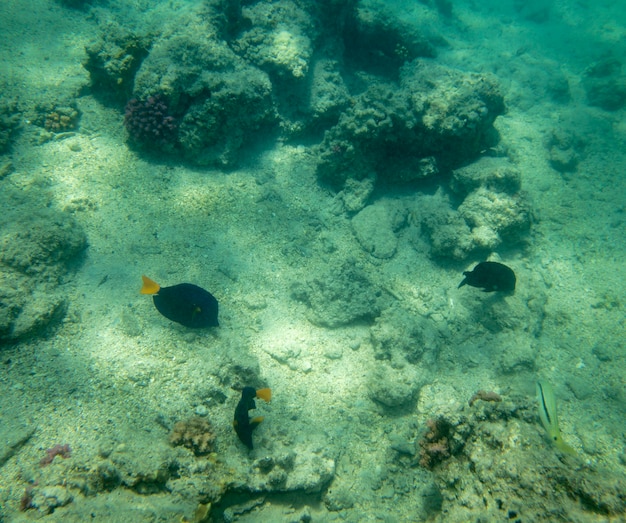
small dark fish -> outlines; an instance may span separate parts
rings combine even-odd
[[[256,409],[255,398],[260,398],[268,402],[271,400],[271,390],[267,388],[256,390],[252,387],[247,386],[242,389],[242,396],[235,410],[233,425],[236,432],[239,438],[249,449],[253,449],[252,434],[253,430],[263,421],[264,417],[259,417],[249,418],[248,411],[252,409]]]
[[[219,326],[218,319],[218,300],[207,291],[193,284],[185,283],[167,287],[161,287],[155,282],[146,276],[142,276],[143,282],[141,293],[153,295],[153,302],[158,311],[167,318],[188,327],[197,328]]]
[[[495,292],[493,291],[511,292],[515,291],[516,277],[512,269],[505,265],[497,262],[487,262],[481,262],[474,267],[472,271],[466,271],[463,273],[465,277],[458,287],[459,288],[466,284],[475,287],[480,288],[485,292]]]

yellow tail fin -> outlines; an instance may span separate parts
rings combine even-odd
[[[264,388],[256,391],[256,396],[261,399],[266,400],[264,401],[269,402],[271,399],[271,389],[269,388]]]
[[[158,293],[160,287],[157,283],[146,276],[142,274],[143,285],[140,291],[141,294],[148,294],[152,295]]]

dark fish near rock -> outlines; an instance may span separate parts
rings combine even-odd
[[[255,398],[260,398],[268,402],[271,400],[271,390],[267,388],[256,390],[252,387],[247,386],[242,389],[242,396],[235,410],[233,425],[236,432],[239,438],[249,449],[253,449],[252,433],[255,428],[263,421],[264,417],[255,417],[251,419],[248,414],[248,411],[256,408]]]
[[[218,326],[218,301],[211,293],[193,284],[185,283],[167,287],[161,287],[155,282],[146,276],[142,276],[143,282],[141,293],[153,295],[153,302],[158,311],[167,318],[190,328],[198,328]]]
[[[472,271],[466,271],[463,273],[465,277],[458,287],[459,288],[466,284],[475,287],[480,288],[485,292],[492,292],[497,291],[511,293],[515,290],[516,280],[516,276],[512,269],[505,265],[497,262],[487,262],[481,262],[474,267]]]

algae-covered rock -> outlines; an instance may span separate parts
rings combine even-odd
[[[616,58],[610,57],[599,61],[593,64],[586,69],[583,79],[583,83],[587,96],[588,103],[593,106],[597,106],[605,110],[614,111],[626,106],[626,73],[624,73],[622,63]]]
[[[445,418],[450,427],[450,439],[457,442],[457,451],[433,469],[433,478],[442,498],[441,512],[432,520],[459,523],[478,519],[497,520],[505,513],[510,520],[519,517],[531,521],[548,521],[554,518],[554,514],[567,521],[582,521],[600,519],[621,519],[626,513],[626,503],[621,493],[626,487],[626,483],[618,464],[584,466],[582,457],[571,456],[567,459],[545,440],[536,426],[536,404],[520,396],[510,398],[504,397],[502,402],[496,403],[479,402],[470,408],[467,415],[454,414]]]
[[[246,59],[250,63],[273,75],[295,79],[304,78],[308,73],[310,61],[313,50],[313,40],[317,35],[317,31],[308,13],[295,2],[288,0],[283,0],[279,2],[258,2],[246,7],[243,11],[243,15],[248,21],[250,27],[246,30],[231,44],[237,53]]]
[[[292,297],[307,304],[309,308],[308,319],[315,324],[332,328],[350,324],[359,321],[370,322],[379,315],[382,308],[382,299],[379,291],[376,287],[367,277],[362,270],[352,263],[347,262],[338,267],[330,268],[323,273],[313,277],[306,281],[295,284],[292,289]]]
[[[370,336],[376,359],[385,360],[390,360],[394,366],[402,366],[404,360],[410,363],[415,364],[419,362],[425,352],[435,353],[437,351],[436,336],[431,323],[420,316],[402,309],[390,308],[382,313],[376,320],[370,331]]]
[[[450,186],[457,193],[464,196],[481,187],[509,194],[514,194],[521,189],[521,172],[507,159],[503,158],[483,157],[475,162],[454,171]]]
[[[368,376],[368,395],[371,400],[382,407],[385,413],[392,409],[407,407],[416,401],[420,391],[426,381],[423,375],[413,367],[402,369],[393,369],[386,365],[379,365],[372,369]]]
[[[512,244],[517,243],[530,227],[530,214],[528,201],[523,195],[511,196],[504,193],[492,191],[485,188],[480,188],[469,195],[459,207],[458,212],[471,229],[471,236],[476,248],[494,250],[505,240]]]
[[[0,218],[0,340],[12,341],[44,332],[49,327],[62,319],[67,308],[68,298],[59,285],[63,277],[72,271],[87,246],[86,234],[69,214],[45,208],[33,211],[25,199]],[[21,198],[8,190],[3,196],[19,203]]]
[[[272,99],[272,85],[266,73],[249,65],[225,44],[214,36],[208,24],[204,29],[208,35],[201,39],[191,30],[182,30],[156,42],[137,73],[134,94],[139,99],[146,99],[151,96],[160,95],[166,100],[177,127],[177,133],[169,147],[173,151],[180,151],[190,162],[203,165],[231,166],[235,164],[241,147],[270,128],[275,121],[276,115]]]
[[[340,189],[349,178],[360,180],[373,174],[388,183],[397,184],[419,181],[476,158],[481,151],[497,142],[497,134],[493,126],[495,118],[504,112],[503,98],[494,80],[487,76],[467,73],[441,66],[418,62],[403,66],[399,85],[388,83],[374,84],[362,94],[354,98],[354,103],[341,116],[338,123],[326,133],[319,149],[318,178]]]
[[[356,237],[364,250],[373,256],[380,259],[387,259],[393,257],[396,252],[398,242],[395,232],[403,221],[403,214],[400,209],[396,208],[392,205],[380,202],[366,207],[353,217],[351,223]]]
[[[550,164],[555,170],[562,173],[566,173],[575,171],[579,162],[586,143],[575,133],[571,131],[560,129],[554,129],[547,140],[548,156]]]
[[[35,275],[47,272],[56,273],[66,267],[85,249],[87,242],[85,233],[72,217],[64,213],[46,209],[20,217],[19,222],[5,224],[0,239],[0,264],[14,269],[26,275]]]
[[[91,85],[94,92],[106,99],[124,102],[129,98],[133,88],[133,83],[135,74],[148,52],[153,36],[135,33],[115,22],[111,21],[105,24],[101,33],[86,49],[87,56],[83,65],[90,74]]]

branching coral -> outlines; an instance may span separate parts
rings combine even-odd
[[[56,133],[70,131],[76,129],[78,125],[79,113],[77,110],[71,107],[58,107],[45,115],[43,126],[48,131]]]
[[[163,146],[173,143],[176,136],[178,126],[174,117],[169,114],[169,108],[165,98],[161,95],[154,95],[143,101],[133,98],[126,104],[124,123],[131,141],[142,146]]]

